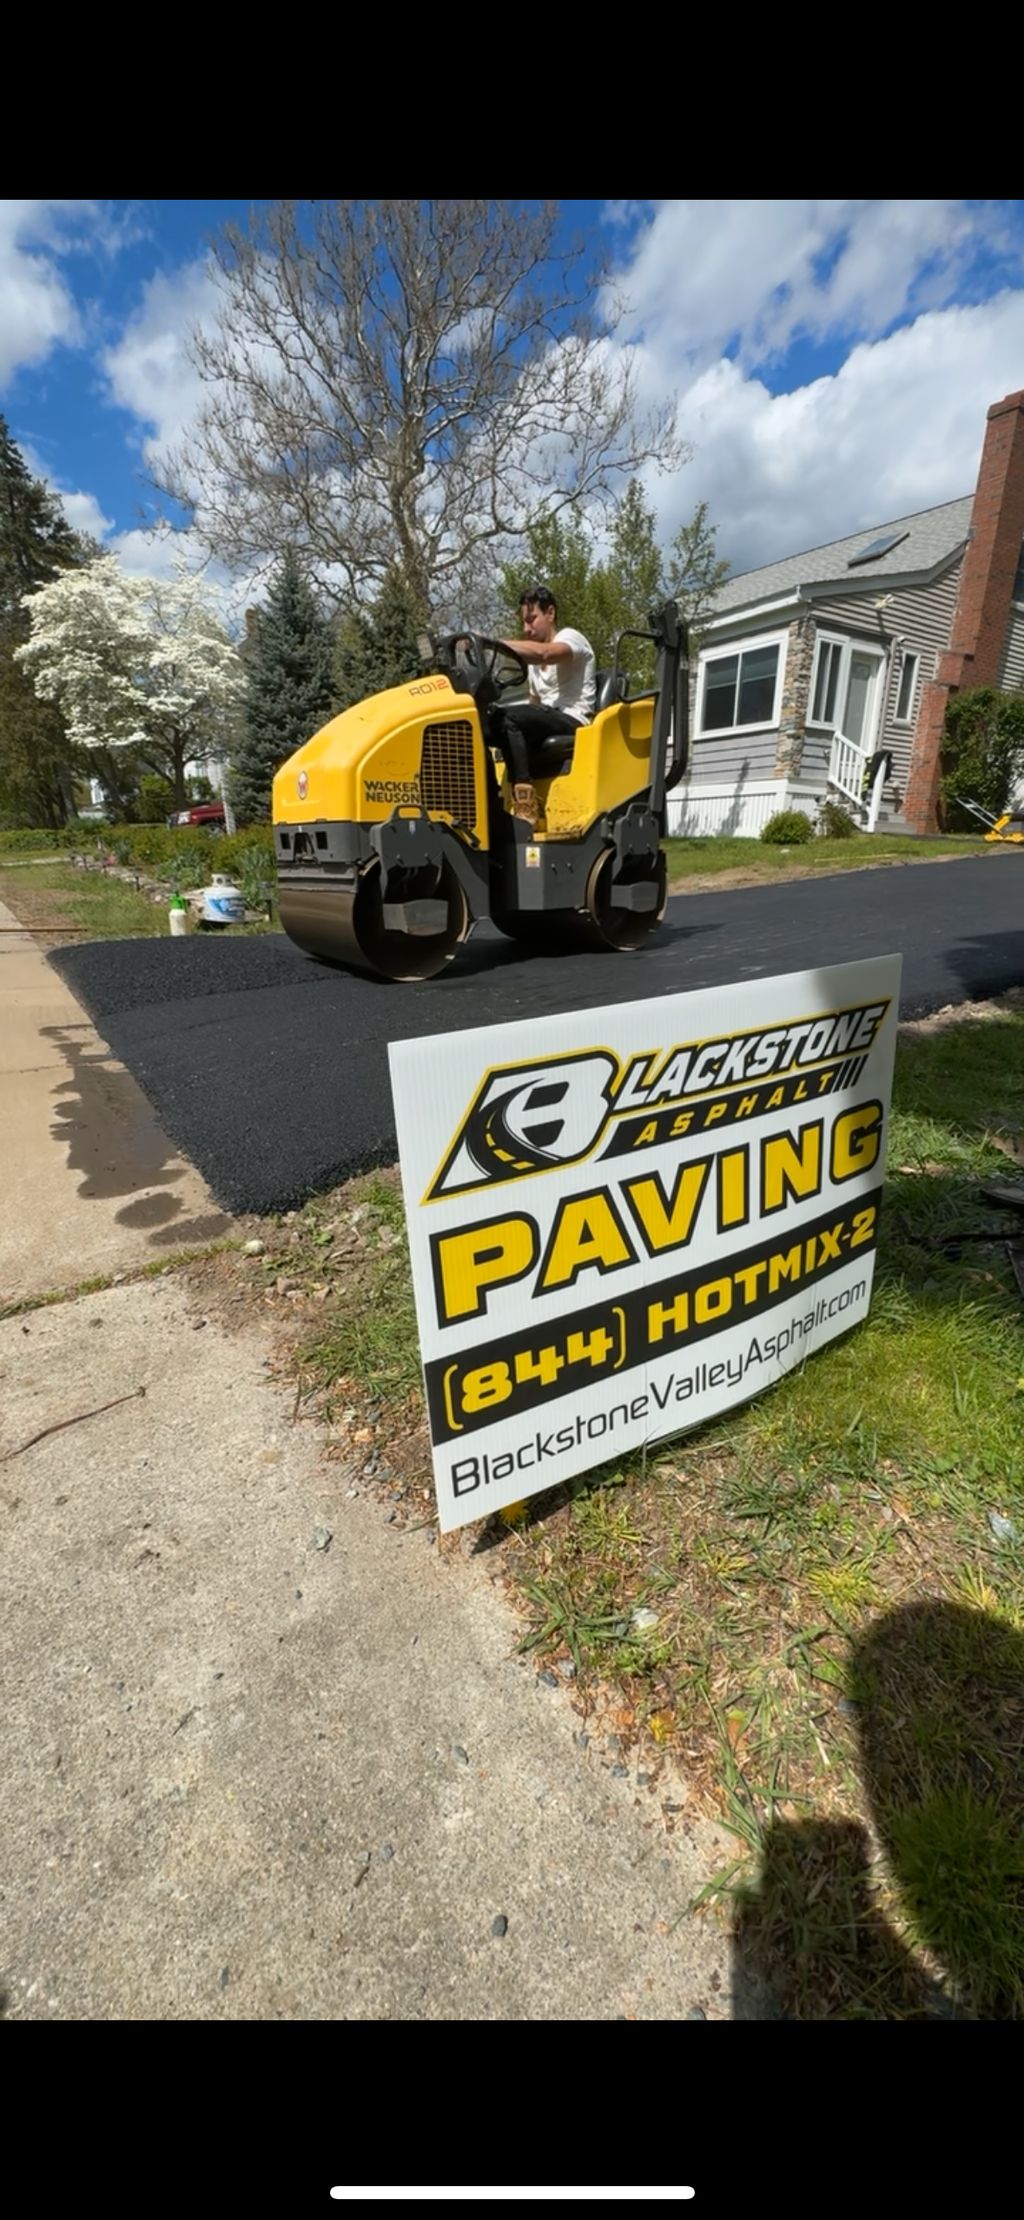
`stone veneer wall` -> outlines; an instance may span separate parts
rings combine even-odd
[[[808,704],[810,681],[817,627],[812,614],[808,609],[789,625],[775,764],[775,776],[790,777],[800,771]]]

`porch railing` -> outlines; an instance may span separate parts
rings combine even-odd
[[[865,831],[874,832],[877,826],[886,779],[891,767],[891,753],[883,750],[871,755],[836,729],[831,744],[828,776],[829,784],[843,794],[854,806],[861,818]]]
[[[860,811],[864,804],[864,785],[869,755],[837,729],[833,733],[830,753],[828,777],[829,783],[841,793]]]

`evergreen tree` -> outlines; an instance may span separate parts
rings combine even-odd
[[[525,533],[526,554],[517,563],[504,565],[501,584],[502,617],[497,628],[503,636],[518,637],[520,620],[519,596],[530,585],[542,584],[551,589],[557,604],[559,622],[581,631],[591,641],[599,665],[610,661],[611,632],[603,583],[596,568],[592,538],[577,516],[550,515],[534,520]]]
[[[54,494],[30,473],[4,419],[0,415],[0,819],[15,825],[61,826],[74,811],[74,755],[59,708],[37,698],[30,676],[14,662],[15,650],[27,641],[31,627],[22,597],[51,581],[60,571],[87,560],[92,548],[71,529]]]
[[[67,522],[56,496],[39,480],[33,478],[10,434],[6,419],[0,415],[0,622],[15,620],[27,638],[28,625],[21,607],[22,596],[52,579],[61,570],[83,560],[85,545]]]
[[[534,522],[526,532],[526,561],[504,569],[502,595],[511,630],[518,631],[518,594],[530,583],[545,583],[555,595],[560,623],[578,629],[592,642],[598,667],[612,667],[618,635],[627,628],[646,629],[652,611],[664,597],[661,554],[656,540],[654,514],[645,501],[638,480],[633,479],[617,503],[611,518],[608,556],[598,561],[593,537],[579,517],[548,516]],[[633,686],[652,682],[655,653],[641,642],[623,642],[621,663]]]
[[[344,709],[383,691],[420,676],[423,666],[417,642],[417,620],[412,599],[398,574],[392,572],[368,614],[358,610],[343,618],[339,630],[335,669],[337,706]]]
[[[700,502],[689,522],[683,525],[672,544],[667,567],[669,590],[679,603],[681,613],[689,627],[691,661],[698,655],[703,630],[713,610],[715,597],[729,575],[730,565],[715,554],[716,527],[708,523],[708,503]]]
[[[600,571],[609,640],[608,663],[612,663],[615,640],[623,630],[649,628],[651,615],[666,598],[662,572],[662,555],[657,543],[654,512],[645,501],[639,480],[631,480],[612,517],[610,555]],[[635,640],[624,641],[618,661],[634,687],[654,684],[655,650],[651,644]]]
[[[338,707],[332,675],[332,643],[329,625],[318,609],[293,549],[288,547],[270,589],[265,608],[250,614],[244,651],[246,690],[242,724],[231,767],[231,799],[240,824],[268,821],[270,815],[272,780],[279,766],[330,719]]]
[[[530,583],[545,583],[556,597],[560,622],[582,631],[593,645],[598,667],[612,667],[619,633],[648,627],[651,614],[669,598],[675,598],[689,627],[691,661],[695,660],[716,595],[731,567],[715,553],[716,528],[708,522],[708,505],[703,501],[681,528],[665,558],[657,541],[655,516],[644,497],[639,479],[632,479],[611,514],[607,554],[598,561],[593,537],[581,519],[563,514],[541,518],[526,529],[524,558],[503,568],[501,585],[502,623],[512,637],[518,628],[519,594]],[[653,683],[656,653],[641,641],[624,640],[619,661],[633,688]]]
[[[22,644],[21,630],[11,620],[0,620],[0,826],[61,828],[75,813],[76,775],[63,717],[55,704],[38,700],[30,676],[14,661],[14,649]]]
[[[629,484],[614,513],[611,531],[611,552],[607,568],[615,586],[620,624],[645,627],[663,594],[661,553],[656,539],[655,514],[644,498],[639,480],[633,479]]]

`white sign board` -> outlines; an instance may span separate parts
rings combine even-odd
[[[900,958],[895,956],[390,1045],[390,1064],[441,1530],[448,1531],[637,1447],[678,1434],[757,1394],[869,1312],[898,1012]]]

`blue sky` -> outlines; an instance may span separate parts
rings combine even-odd
[[[670,480],[651,475],[646,484],[666,543],[701,498],[708,500],[721,554],[739,571],[973,491],[988,406],[1024,385],[1024,201],[597,201],[564,203],[565,228],[583,233],[590,251],[612,254],[626,314],[614,342],[634,345],[644,399],[673,402],[692,460]],[[73,522],[94,532],[134,571],[164,570],[170,558],[144,529],[155,509],[146,469],[189,422],[199,391],[185,352],[190,321],[211,313],[205,241],[227,219],[245,220],[247,202],[7,202],[0,203],[0,407],[31,466],[57,489]]]

